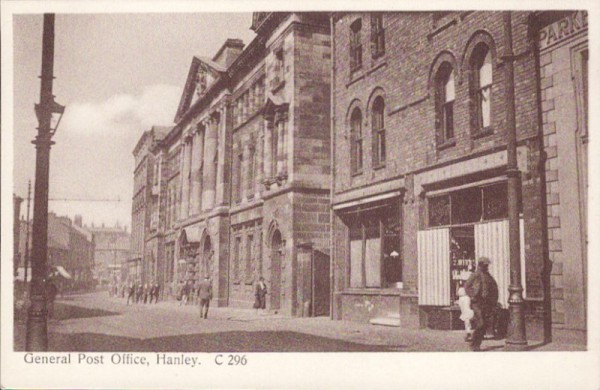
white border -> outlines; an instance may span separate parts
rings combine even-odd
[[[129,366],[77,366],[24,365],[22,353],[12,352],[12,223],[13,114],[12,99],[13,82],[12,67],[12,15],[20,13],[127,13],[244,11],[265,10],[362,10],[366,9],[397,10],[474,9],[482,10],[511,9],[589,9],[591,62],[590,71],[590,102],[599,102],[598,29],[599,3],[592,1],[513,0],[500,2],[462,1],[379,1],[375,4],[357,1],[329,2],[311,0],[279,2],[238,0],[225,2],[207,1],[126,1],[56,1],[1,1],[2,115],[1,121],[2,175],[2,226],[1,271],[2,301],[0,386],[10,388],[240,388],[379,388],[400,387],[424,389],[484,388],[489,389],[525,388],[562,389],[600,388],[599,287],[600,266],[594,255],[600,253],[597,239],[590,240],[588,304],[588,352],[552,352],[467,354],[463,353],[261,353],[249,354],[252,365],[235,368],[205,367],[197,371],[187,368],[136,368]],[[593,167],[599,167],[596,139],[590,130],[590,170],[589,221],[599,221],[598,203],[599,187]],[[590,129],[597,128],[598,118],[591,109]],[[598,228],[590,223],[589,238],[598,237]]]

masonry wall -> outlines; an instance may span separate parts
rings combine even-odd
[[[545,155],[544,173],[547,205],[546,209],[547,225],[548,253],[550,264],[551,316],[553,325],[560,328],[575,329],[581,330],[586,329],[586,297],[585,290],[587,281],[585,224],[586,188],[581,179],[587,174],[586,151],[584,144],[587,140],[587,127],[583,104],[580,64],[581,52],[587,49],[587,30],[579,32],[557,44],[542,49],[540,53],[540,83],[543,130],[543,143]]]

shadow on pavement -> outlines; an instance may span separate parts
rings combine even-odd
[[[300,333],[288,331],[259,331],[253,332],[232,331],[216,333],[205,333],[142,339],[93,333],[77,333],[73,334],[51,333],[49,339],[49,350],[65,352],[120,352],[124,351],[139,352],[355,352],[383,352],[402,351],[406,346],[399,345],[391,346],[363,344]]]
[[[52,318],[54,320],[62,320],[83,318],[98,317],[107,316],[120,315],[120,313],[114,312],[98,309],[91,309],[78,306],[72,305],[56,302],[54,305],[54,312]]]

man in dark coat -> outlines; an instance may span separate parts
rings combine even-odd
[[[136,291],[135,284],[131,282],[130,283],[128,289],[127,301],[127,305],[131,304],[130,303],[130,299],[132,304],[135,302],[135,289]]]
[[[210,281],[208,276],[205,276],[204,280],[199,283],[198,290],[198,297],[200,300],[200,312],[201,318],[206,319],[208,312],[210,300],[212,299],[212,285]]]
[[[267,288],[263,277],[260,277],[255,290],[255,296],[256,300],[254,306],[254,308],[259,309],[265,309],[266,305],[266,300]]]
[[[471,304],[474,315],[472,322],[473,334],[470,348],[474,351],[480,351],[481,345],[485,335],[486,330],[492,320],[494,311],[498,302],[498,287],[496,282],[493,277],[489,274],[488,269],[490,263],[490,259],[486,257],[480,257],[478,260],[477,269],[469,278],[464,286],[466,292],[471,299]]]
[[[141,302],[143,298],[144,288],[143,284],[140,282],[137,288],[136,295],[136,303],[140,303]]]

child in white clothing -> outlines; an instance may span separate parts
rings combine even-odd
[[[472,335],[471,320],[474,316],[474,312],[471,308],[471,300],[463,287],[460,287],[457,292],[459,298],[456,302],[459,306],[461,310],[461,314],[460,319],[465,322],[466,340],[470,340]]]

